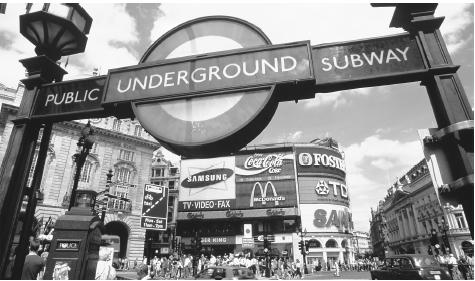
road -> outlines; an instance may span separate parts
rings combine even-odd
[[[355,271],[344,271],[340,273],[340,277],[334,276],[334,272],[320,271],[322,272],[317,272],[312,274],[308,274],[304,276],[304,280],[317,280],[315,279],[322,280],[336,279],[351,280],[370,280],[370,271],[363,271],[359,272]],[[137,280],[137,275],[135,271],[117,271],[117,279],[128,280]],[[258,277],[259,280],[264,280],[268,279],[272,280],[276,280],[276,278],[264,278]]]

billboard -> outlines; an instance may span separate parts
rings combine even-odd
[[[167,230],[168,199],[168,187],[161,186],[150,184],[146,184],[144,190],[143,202],[141,216],[141,226],[142,228],[158,230]]]
[[[239,209],[250,209],[297,206],[297,201],[293,152],[288,151],[283,152],[259,153],[236,156],[236,207]]]
[[[195,159],[185,160],[181,161],[181,166],[179,198],[179,211],[209,210],[230,209],[235,208],[235,200],[236,196],[235,185],[235,175],[234,171],[235,165],[235,157],[217,157],[219,158]]]
[[[339,151],[330,148],[322,147],[296,147],[296,163],[297,171],[298,175],[303,175],[326,174],[339,176],[340,178],[344,179],[346,174],[346,168],[344,159],[342,155]]]
[[[349,208],[345,206],[329,204],[301,204],[300,207],[301,213],[302,227],[306,229],[310,232],[328,232],[351,233],[353,226],[352,215]]]
[[[332,204],[341,205],[349,207],[349,195],[348,188],[344,181],[333,178],[327,177],[300,177],[298,180],[299,185],[299,189],[300,203],[303,204],[325,203]]]

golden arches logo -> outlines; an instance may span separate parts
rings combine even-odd
[[[279,201],[285,201],[285,197],[283,196],[278,196],[275,187],[271,181],[267,181],[263,188],[263,186],[260,182],[256,182],[253,186],[250,199],[250,207],[254,207],[254,202],[261,202],[263,206],[264,205],[266,205],[268,201],[269,202],[274,202],[276,207],[277,206],[279,205]],[[272,189],[271,197],[267,197],[267,191],[269,187]],[[256,197],[256,188],[257,186],[259,190],[261,195],[260,197]]]

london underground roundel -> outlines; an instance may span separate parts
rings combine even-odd
[[[138,102],[133,104],[134,114],[141,124],[149,133],[160,141],[163,146],[176,153],[190,158],[218,156],[236,151],[244,146],[258,135],[270,121],[277,107],[278,101],[273,95],[273,87],[268,86],[256,88],[236,89],[229,90],[225,93],[219,92],[204,93],[200,96],[156,102]],[[214,16],[195,19],[180,25],[171,30],[158,39],[146,52],[140,60],[141,64],[180,57],[233,49],[246,48],[270,45],[270,41],[264,33],[254,25],[240,19],[223,16]],[[196,73],[195,79],[218,78],[217,73],[209,72]],[[237,68],[237,63],[226,69],[228,77],[233,77],[235,72],[242,69]]]

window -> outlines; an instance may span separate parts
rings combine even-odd
[[[129,169],[125,168],[118,168],[120,169],[116,169],[115,175],[118,182],[127,183],[129,183],[131,178],[131,172]]]
[[[34,174],[34,172],[36,165],[38,157],[39,150],[36,150],[34,154],[33,160],[31,164],[29,175],[27,183],[27,186],[30,187],[32,183]]]
[[[151,181],[152,184],[156,185],[163,186],[163,181]]]
[[[164,175],[164,169],[162,168],[153,168],[152,171],[152,176],[153,178],[158,177],[163,177]]]
[[[453,215],[455,215],[455,216],[458,228],[466,228],[466,225],[465,220],[463,216],[464,215],[460,213],[457,213]]]
[[[327,247],[325,248],[335,248],[339,247],[336,245],[338,245],[336,241],[332,239],[331,239],[327,241],[325,246]]]
[[[83,166],[81,171],[80,180],[82,182],[90,182],[92,169],[93,169],[93,165],[90,161],[86,161]]]
[[[118,119],[114,119],[113,122],[113,130],[118,131],[120,131],[121,123],[122,123],[121,120]]]
[[[175,184],[174,183],[176,182],[172,181],[169,181],[169,189],[174,189],[175,188]]]
[[[134,152],[126,150],[121,149],[120,152],[119,158],[120,160],[133,161],[134,157]]]
[[[134,135],[140,137],[141,137],[142,133],[142,127],[139,125],[135,125]]]
[[[93,145],[92,150],[91,148],[91,153],[97,154],[98,144],[96,141]]]

